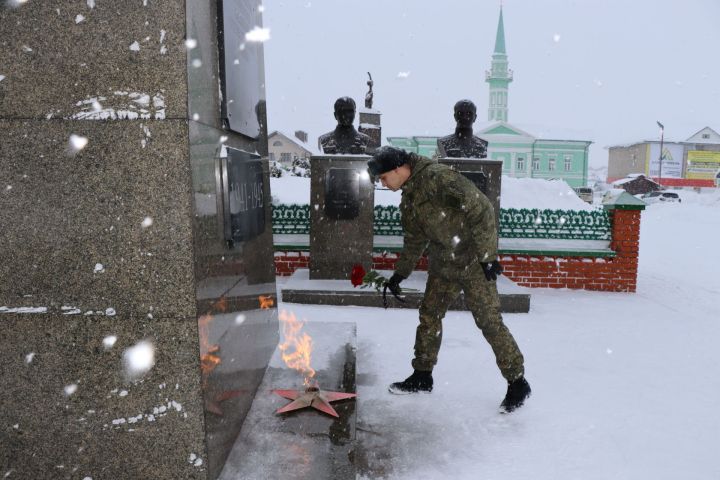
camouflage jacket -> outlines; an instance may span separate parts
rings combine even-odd
[[[400,208],[404,233],[404,247],[396,266],[396,272],[405,277],[409,276],[423,252],[427,249],[430,272],[449,278],[461,275],[482,275],[481,262],[490,262],[497,259],[497,237],[494,210],[489,200],[470,180],[446,166],[411,153],[410,165],[412,174],[402,187],[402,197]]]

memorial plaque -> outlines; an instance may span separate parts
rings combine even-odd
[[[360,208],[360,190],[359,175],[357,169],[351,168],[330,168],[326,173],[325,178],[324,191],[325,197],[324,212],[328,218],[338,220],[350,220],[354,219],[358,216]]]
[[[251,240],[261,234],[265,228],[264,197],[264,189],[262,160],[258,155],[231,148],[227,148],[228,157],[220,159],[218,176],[222,201],[223,221],[223,235],[231,249],[235,243]]]
[[[467,178],[481,191],[487,196],[488,195],[487,184],[487,177],[484,172],[474,171],[460,171],[461,174]]]

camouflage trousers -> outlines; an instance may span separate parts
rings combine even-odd
[[[476,324],[493,350],[497,364],[504,378],[509,381],[515,380],[524,374],[524,359],[515,340],[503,321],[500,312],[499,297],[495,281],[488,281],[483,275],[466,278],[447,279],[431,273],[428,279],[424,297],[419,310],[419,324],[416,331],[415,350],[415,357],[412,362],[413,369],[424,371],[431,371],[437,362],[442,336],[442,320],[451,304],[459,296],[461,289],[465,294],[465,303],[472,313]]]

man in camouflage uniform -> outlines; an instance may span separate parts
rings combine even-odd
[[[404,381],[391,384],[389,392],[399,394],[433,391],[432,371],[436,363],[442,336],[442,320],[451,303],[464,291],[466,303],[472,313],[477,325],[492,348],[500,371],[508,383],[508,391],[500,407],[508,413],[521,406],[532,390],[524,377],[524,359],[513,337],[503,322],[500,311],[496,280],[502,269],[497,259],[497,238],[494,209],[488,199],[468,179],[446,166],[394,147],[380,147],[368,163],[369,172],[386,187],[394,191],[402,189],[401,211],[404,234],[404,249],[396,265],[396,271],[385,285],[396,297],[401,291],[399,284],[409,276],[421,255],[426,249],[429,261],[429,274],[424,297],[419,310],[419,324],[416,331],[415,356],[412,362],[414,373]]]

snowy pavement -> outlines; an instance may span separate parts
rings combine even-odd
[[[352,307],[327,307],[279,304],[309,322],[357,322],[358,445],[357,462],[361,478],[423,479],[665,479],[720,479],[720,416],[717,395],[720,390],[720,348],[715,344],[720,336],[718,256],[716,247],[720,220],[720,202],[695,202],[651,206],[643,213],[638,293],[632,294],[543,289],[533,289],[531,313],[504,315],[526,358],[526,375],[534,391],[526,406],[509,416],[497,413],[506,388],[487,344],[466,312],[451,312],[445,317],[443,346],[435,373],[435,389],[431,395],[391,396],[386,386],[409,375],[417,311]]]

